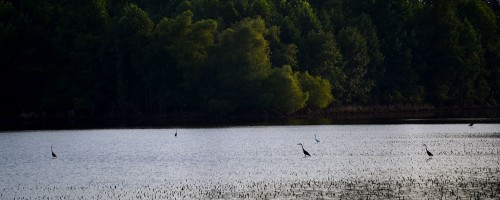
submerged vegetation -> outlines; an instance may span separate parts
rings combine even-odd
[[[356,105],[373,105],[496,106],[500,103],[499,72],[500,55],[499,2],[480,0],[440,1],[408,1],[390,0],[386,1],[300,0],[281,1],[271,0],[220,0],[214,1],[192,0],[87,0],[22,0],[16,1],[0,0],[0,86],[3,96],[0,100],[1,115],[5,117],[17,116],[22,113],[68,114],[82,116],[97,116],[122,114],[141,115],[153,115],[185,111],[217,114],[266,113],[290,114],[302,110],[320,110],[333,106]]]
[[[126,185],[129,183],[107,184],[90,184],[83,186],[76,186],[56,187],[46,184],[23,188],[7,188],[7,192],[15,191],[5,196],[21,198],[72,199],[169,199],[298,199],[337,199],[341,198],[360,199],[417,199],[424,198],[487,199],[495,199],[500,197],[499,190],[498,168],[486,173],[491,174],[492,178],[468,178],[464,176],[453,178],[447,176],[425,177],[400,176],[387,180],[358,177],[347,179],[336,179],[330,174],[327,178],[306,180],[284,181],[253,181],[249,180],[241,181],[231,184],[220,180],[198,181],[183,180],[179,184],[166,180],[133,187]],[[455,173],[466,174],[483,173],[482,169],[478,170],[465,169],[467,170],[456,170]],[[31,195],[33,191],[44,191],[36,195]],[[483,170],[491,170],[491,167]]]

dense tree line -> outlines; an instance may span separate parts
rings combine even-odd
[[[453,1],[415,0],[404,1],[396,0],[372,1],[354,0],[144,0],[0,0],[0,87],[2,94],[0,109],[4,117],[24,113],[74,113],[90,116],[113,114],[157,114],[185,111],[225,114],[253,112],[290,114],[302,110],[321,110],[332,106],[353,105],[383,105],[406,104],[410,105],[497,106],[500,100],[500,13],[498,0],[457,0]]]

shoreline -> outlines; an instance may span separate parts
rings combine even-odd
[[[288,116],[280,115],[257,114],[253,113],[242,115],[234,115],[228,116],[212,115],[197,113],[174,113],[162,115],[120,116],[78,117],[62,115],[51,116],[41,115],[32,115],[14,118],[0,118],[0,131],[17,130],[50,130],[73,129],[130,128],[160,128],[183,127],[195,128],[206,127],[245,126],[255,126],[302,125],[357,124],[429,124],[452,123],[500,123],[500,109],[438,109],[416,110],[378,110],[374,109],[342,110],[337,110],[333,112],[323,111],[320,113],[304,112]]]

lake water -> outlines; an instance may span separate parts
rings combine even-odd
[[[85,130],[0,132],[0,199],[234,199],[246,198],[257,199],[330,199],[361,198],[365,199],[388,198],[463,198],[500,199],[500,124],[475,124],[472,128],[465,124],[413,124],[408,125],[332,125],[310,126],[266,126],[210,128]],[[302,143],[312,157],[305,157],[298,143]],[[50,148],[52,144],[58,159],[52,159]],[[431,158],[427,155],[424,145],[435,155]],[[315,141],[315,133],[320,142]]]

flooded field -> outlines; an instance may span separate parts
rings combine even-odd
[[[425,125],[413,124],[409,125],[332,125],[310,126],[271,126],[183,129],[134,129],[0,132],[0,199],[238,199],[242,198],[259,199],[421,199],[500,199],[500,124],[439,124]],[[51,144],[58,158],[52,159]],[[311,156],[306,157],[299,142]],[[433,156],[428,156],[424,143]]]

